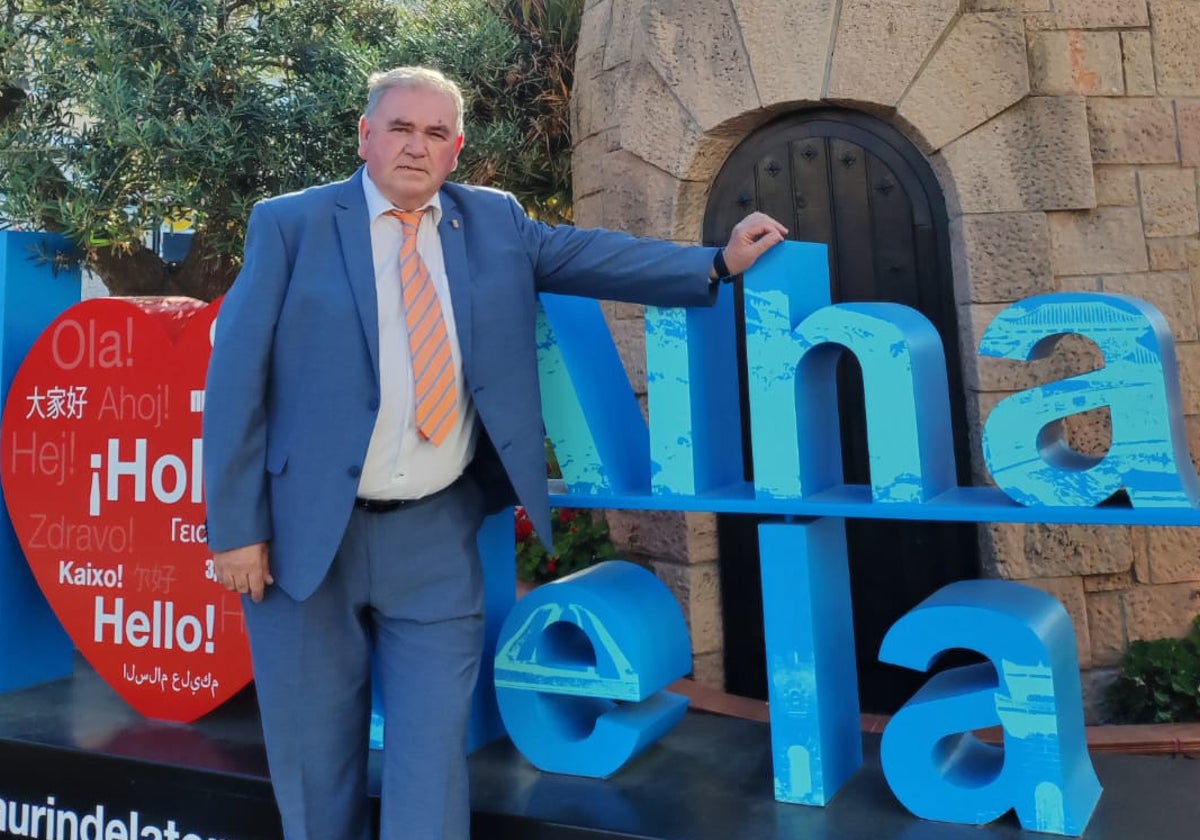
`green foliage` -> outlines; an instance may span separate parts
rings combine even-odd
[[[357,165],[355,125],[365,99],[365,77],[373,70],[414,62],[438,66],[461,83],[469,97],[466,149],[460,165],[465,180],[510,188],[538,214],[559,219],[569,214],[569,142],[566,106],[581,0],[535,0],[513,4],[492,0],[447,0],[403,5],[387,0],[20,0],[4,0],[0,38],[0,217],[18,226],[63,232],[83,248],[86,261],[115,293],[215,296],[227,289],[239,266],[245,221],[255,200],[345,176]],[[143,243],[164,219],[190,221],[196,231],[191,254],[179,265],[165,265]]]
[[[599,512],[561,508],[552,508],[552,522],[554,553],[548,552],[534,534],[532,525],[523,507],[516,512],[517,572],[520,581],[535,583],[550,581],[570,574],[615,556],[615,549],[610,540],[607,522]]]
[[[553,553],[547,551],[535,534],[532,522],[523,507],[517,507],[515,517],[516,555],[518,580],[528,583],[539,583],[557,579],[616,556],[616,552],[610,538],[608,524],[601,512],[566,508],[551,508]],[[562,473],[551,442],[547,437],[544,443],[548,479],[562,479]]]
[[[1109,710],[1119,722],[1144,723],[1184,722],[1200,720],[1200,617],[1198,615],[1187,638],[1133,642],[1121,662],[1122,673],[1108,693]]]
[[[89,263],[113,290],[125,293],[188,293],[210,298],[226,289],[236,270],[249,208],[259,198],[344,174],[355,165],[354,123],[360,111],[364,76],[387,52],[396,16],[388,0],[350,0],[336,4],[315,0],[232,2],[211,0],[36,0],[23,5],[21,32],[3,56],[2,77],[25,91],[23,102],[0,124],[0,179],[5,185],[0,214],[20,225],[62,232],[83,246]],[[182,266],[165,266],[142,242],[165,219],[192,220],[196,234],[193,252]]]

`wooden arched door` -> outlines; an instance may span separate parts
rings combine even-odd
[[[922,311],[937,327],[946,349],[955,449],[960,484],[969,484],[969,449],[944,199],[926,159],[902,134],[880,120],[854,111],[816,110],[789,115],[760,129],[734,149],[715,180],[706,209],[704,235],[707,244],[724,244],[734,224],[753,209],[769,213],[789,227],[791,238],[828,244],[833,301],[894,301]],[[979,576],[979,552],[974,524],[866,520],[846,523],[861,701],[865,711],[891,712],[898,708],[927,677],[879,663],[877,655],[884,633],[902,615],[946,582]],[[761,518],[724,514],[718,519],[725,635],[726,689],[738,694],[765,697],[766,685],[756,527]],[[845,353],[838,374],[845,478],[849,483],[869,483],[861,375],[854,359]],[[748,438],[743,445],[750,465]]]

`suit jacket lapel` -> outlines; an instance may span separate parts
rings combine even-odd
[[[472,309],[471,276],[466,253],[463,217],[456,202],[445,189],[440,192],[443,213],[438,228],[443,251],[444,263],[450,290],[456,330],[464,369],[471,357]]]
[[[379,383],[379,358],[378,313],[370,230],[370,224],[362,182],[362,167],[359,171],[342,185],[338,198],[335,218],[347,275],[371,357],[377,388]]]

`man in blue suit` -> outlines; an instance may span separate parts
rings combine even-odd
[[[545,538],[551,534],[534,336],[536,295],[544,291],[675,306],[709,304],[714,282],[744,270],[787,233],[776,221],[757,213],[738,225],[725,249],[680,246],[603,231],[547,226],[529,219],[510,194],[446,182],[463,144],[461,93],[444,75],[424,68],[401,68],[373,76],[358,134],[363,167],[348,180],[260,202],[249,219],[243,270],[222,305],[207,383],[204,442],[209,541],[220,582],[243,597],[271,775],[287,840],[365,840],[370,835],[366,785],[371,653],[376,653],[386,716],[381,827],[384,840],[466,840],[470,834],[465,747],[470,698],[482,653],[482,584],[475,534],[486,512],[520,500]]]

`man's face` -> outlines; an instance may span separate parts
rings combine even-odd
[[[456,129],[457,117],[454,100],[447,94],[432,88],[391,88],[381,99],[371,117],[362,117],[359,127],[359,155],[365,161],[370,177],[386,198],[400,209],[413,210],[422,208],[438,190],[449,174],[455,169],[464,138]]]

